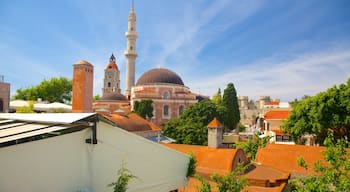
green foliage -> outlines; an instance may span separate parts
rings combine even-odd
[[[254,161],[259,148],[263,148],[266,147],[267,144],[271,138],[271,136],[267,136],[262,138],[259,137],[259,132],[256,132],[254,136],[249,138],[248,141],[249,142],[244,142],[236,144],[238,148],[239,147],[242,148],[244,152],[250,160]]]
[[[203,100],[191,106],[184,110],[183,114],[178,118],[172,119],[165,124],[163,128],[163,134],[174,139],[175,139],[177,143],[185,144],[200,145],[207,145],[207,126],[214,117],[218,117],[217,107],[212,101],[208,100]]]
[[[34,104],[33,102],[29,102],[29,106],[23,106],[19,107],[16,109],[16,113],[35,113],[33,109],[34,109]]]
[[[70,103],[71,99],[72,85],[72,81],[64,77],[56,78],[55,77],[48,80],[43,80],[39,85],[30,87],[25,89],[18,89],[17,88],[16,93],[13,97],[13,99],[32,100],[37,100],[40,98],[51,103],[52,102]]]
[[[147,118],[152,118],[153,116],[153,109],[152,105],[153,101],[150,99],[145,99],[147,100],[135,101],[134,104],[134,112],[140,116],[146,119]]]
[[[220,105],[222,101],[222,97],[220,88],[219,88],[217,93],[214,95],[213,96],[212,100],[216,105]]]
[[[308,133],[317,135],[317,142],[322,144],[327,134],[326,130],[329,128],[336,130],[336,137],[350,138],[350,79],[348,79],[347,84],[341,84],[339,87],[335,86],[324,92],[321,92],[314,96],[310,97],[306,97],[302,100],[298,101],[293,104],[293,109],[288,119],[284,123],[283,127],[284,131],[289,132],[297,143],[301,136]]]
[[[246,129],[246,128],[243,124],[239,124],[239,130],[240,132],[244,132]]]
[[[196,159],[193,153],[190,153],[189,155],[190,159],[187,171],[187,175],[185,176],[190,177],[191,177],[195,175],[196,171]]]
[[[204,178],[197,174],[196,176],[195,174],[195,178],[199,180],[201,184],[202,185],[198,186],[197,187],[198,192],[211,192],[211,187],[208,181],[204,179]]]
[[[240,114],[237,96],[236,90],[233,84],[234,83],[229,83],[224,91],[223,97],[222,100],[222,107],[223,105],[226,109],[225,113],[224,114],[222,123],[229,129],[232,130],[236,128],[240,120]],[[240,129],[236,129],[237,134],[239,130]]]
[[[212,175],[211,178],[213,181],[217,183],[217,186],[219,190],[219,192],[240,192],[248,183],[248,182],[245,178],[241,176],[245,171],[247,167],[242,165],[243,164],[238,164],[238,166],[230,173],[224,176],[217,174]]]
[[[93,97],[93,101],[97,101],[98,100],[101,98],[100,95],[96,95],[94,96]]]
[[[108,185],[108,187],[113,187],[113,191],[116,192],[126,192],[127,189],[130,182],[133,178],[138,178],[132,174],[126,167],[126,163],[123,161],[121,165],[121,167],[118,171],[118,176],[117,181],[113,182]]]
[[[327,150],[323,152],[324,157],[325,161],[329,163],[329,165],[323,165],[320,161],[316,162],[314,166],[314,170],[317,174],[306,177],[299,177],[295,179],[290,181],[293,191],[349,191],[350,187],[350,154],[346,150],[346,143],[344,139],[338,139],[335,142],[333,131],[328,131],[328,135],[324,141],[324,145],[327,146]],[[298,159],[299,166],[301,164],[307,167],[305,162],[301,157],[301,160]]]

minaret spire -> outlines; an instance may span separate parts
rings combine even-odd
[[[128,29],[125,34],[127,39],[127,45],[126,49],[124,53],[126,57],[126,87],[125,94],[127,98],[130,98],[131,92],[131,87],[135,85],[135,63],[137,55],[136,48],[136,40],[138,36],[137,32],[136,31],[136,15],[134,11],[134,0],[131,0],[131,9],[128,18]]]

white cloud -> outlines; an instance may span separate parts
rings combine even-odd
[[[200,89],[201,93],[212,96],[220,86],[223,90],[227,83],[234,81],[238,95],[246,95],[253,99],[255,99],[262,95],[268,95],[274,98],[279,98],[283,100],[292,100],[295,98],[300,98],[304,95],[313,95],[330,87],[336,84],[346,83],[347,78],[350,78],[350,49],[345,50],[327,51],[289,56],[287,61],[279,55],[275,55],[268,58],[258,60],[253,63],[230,69],[229,71],[219,76],[206,77],[202,79],[193,80],[189,82],[189,86],[196,88],[192,91],[196,91]]]

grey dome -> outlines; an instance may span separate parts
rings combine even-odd
[[[184,84],[181,78],[174,72],[170,70],[162,68],[155,68],[157,69],[153,69],[146,72],[140,77],[136,84],[137,85],[157,84],[161,83],[162,84],[173,84],[184,85]]]

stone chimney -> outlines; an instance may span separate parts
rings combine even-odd
[[[94,69],[93,65],[84,60],[80,60],[75,65],[74,63],[73,68],[72,97],[72,112],[75,113],[88,113],[93,112],[92,106],[93,102],[93,69]]]
[[[215,118],[208,124],[208,147],[211,148],[219,148],[222,146],[223,134],[223,127],[221,123]]]

